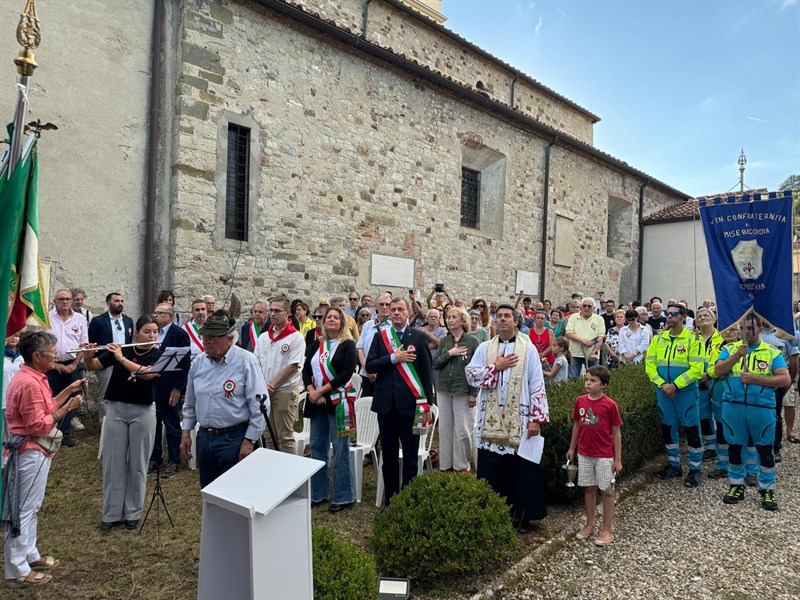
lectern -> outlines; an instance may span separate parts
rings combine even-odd
[[[257,449],[251,455],[201,490],[203,503],[198,593],[198,600],[218,600],[222,598],[260,600],[307,600],[313,597],[310,485],[310,477],[325,464],[319,461],[266,449]]]

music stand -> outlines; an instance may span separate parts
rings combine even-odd
[[[190,351],[190,347],[172,347],[165,349],[160,357],[147,371],[148,374],[176,371],[180,371],[182,368],[181,364],[186,358]],[[151,501],[140,526],[138,534],[141,534],[154,504],[158,498],[166,513],[170,524],[174,529],[174,523],[168,510],[161,485],[161,468],[156,469],[156,483],[151,496]],[[157,515],[157,539],[160,533],[160,507],[156,503]],[[160,412],[156,404],[157,413]]]

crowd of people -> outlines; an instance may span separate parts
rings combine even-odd
[[[4,376],[5,446],[12,484],[4,488],[2,525],[7,535],[5,577],[22,584],[46,584],[50,576],[39,571],[58,565],[58,559],[40,555],[36,546],[36,512],[41,505],[50,461],[59,444],[71,448],[82,425],[76,416],[86,390],[85,370],[96,371],[99,387],[97,409],[102,420],[103,511],[101,531],[139,526],[148,473],[177,477],[183,461],[196,454],[201,486],[206,486],[252,452],[259,443],[286,453],[295,453],[294,423],[300,413],[311,421],[310,455],[326,465],[312,477],[312,507],[327,503],[334,514],[356,502],[348,448],[357,429],[353,405],[358,395],[371,397],[380,432],[385,505],[417,474],[417,461],[405,460],[401,474],[398,455],[416,456],[433,402],[439,408],[439,470],[470,474],[476,461],[476,474],[506,498],[517,531],[527,533],[547,514],[540,468],[519,446],[540,434],[549,417],[545,384],[583,376],[586,395],[576,398],[573,436],[566,459],[578,458],[579,484],[585,488],[587,522],[578,539],[594,536],[594,506],[598,489],[603,493],[604,523],[594,542],[601,546],[613,542],[613,481],[622,468],[619,409],[604,393],[616,368],[643,362],[657,393],[667,463],[659,478],[683,477],[677,430],[683,426],[688,444],[687,488],[700,485],[702,460],[716,460],[710,479],[728,478],[727,505],[742,501],[747,485],[757,486],[764,509],[775,510],[775,463],[780,461],[784,414],[787,440],[797,444],[793,430],[796,395],[790,388],[796,377],[800,345],[780,339],[752,314],[742,321],[744,343],[736,330],[716,331],[716,306],[708,299],[695,311],[674,298],[622,304],[575,294],[562,307],[519,294],[515,303],[455,298],[439,283],[423,301],[413,294],[343,294],[311,302],[279,296],[254,302],[245,321],[239,322],[209,294],[193,300],[182,315],[171,290],[162,290],[151,313],[134,320],[124,313],[125,297],[116,291],[106,295],[107,312],[94,316],[85,306],[84,290],[57,289],[48,331],[33,329],[6,339]],[[150,372],[163,351],[184,348],[179,369],[160,373]],[[265,434],[265,414],[274,436]]]

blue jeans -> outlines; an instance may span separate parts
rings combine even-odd
[[[211,483],[218,477],[238,463],[240,450],[249,422],[244,422],[231,430],[219,435],[215,435],[201,428],[198,432],[196,437],[197,445],[196,452],[201,488]]]
[[[337,437],[335,415],[319,411],[311,416],[311,425],[310,442],[312,458],[325,462],[325,466],[313,475],[311,481],[311,501],[318,502],[328,499],[329,465],[329,445],[333,444],[333,504],[346,504],[354,502],[356,498],[350,466],[350,437]]]
[[[573,356],[572,360],[569,365],[568,378],[576,378],[580,376],[583,367],[586,366],[587,370],[591,367],[599,365],[599,359],[591,359]]]

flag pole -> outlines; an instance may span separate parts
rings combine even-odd
[[[7,184],[11,186],[11,176],[23,156],[32,148],[36,138],[35,132],[28,136],[28,142],[23,146],[25,135],[25,120],[27,112],[29,80],[37,66],[33,51],[40,45],[41,35],[36,7],[36,0],[27,0],[16,30],[16,38],[22,49],[14,61],[19,77],[17,85],[18,97],[13,123],[10,147],[3,157],[4,164],[0,164],[0,195]],[[9,295],[13,273],[11,265],[5,254],[0,262],[0,326],[3,332],[2,338],[5,342],[9,312]],[[3,470],[0,462],[0,511],[2,507],[3,479]],[[4,428],[4,416],[0,411],[0,431]],[[5,360],[0,365],[0,377],[2,377]],[[3,169],[7,170],[7,177],[3,177]],[[10,207],[0,207],[6,209]]]
[[[12,134],[8,165],[8,178],[12,173],[22,155],[23,145],[25,117],[27,112],[29,80],[37,66],[33,50],[39,47],[41,39],[41,34],[36,6],[36,0],[27,0],[25,8],[20,17],[16,32],[17,41],[23,47],[14,61],[19,75],[18,88],[18,99],[13,122],[14,128]]]

